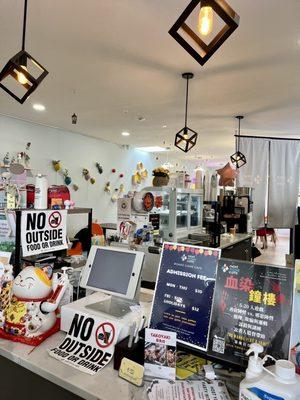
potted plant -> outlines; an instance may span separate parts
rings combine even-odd
[[[152,175],[154,176],[153,181],[153,186],[159,187],[167,185],[169,181],[169,170],[166,169],[162,167],[159,167],[154,169]]]

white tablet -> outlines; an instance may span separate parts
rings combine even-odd
[[[92,246],[88,258],[87,262],[83,270],[81,282],[82,287],[96,291],[100,291],[104,293],[131,300],[134,299],[141,274],[144,258],[144,253],[116,247]]]

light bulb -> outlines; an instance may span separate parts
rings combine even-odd
[[[21,72],[17,72],[17,78],[19,82],[19,83],[24,84],[28,83],[28,81],[25,75]],[[21,68],[27,71],[28,71],[26,66],[22,65],[21,64]]]
[[[205,6],[200,8],[199,16],[198,21],[198,30],[201,35],[206,36],[210,34],[212,32],[213,28],[213,11],[212,7],[208,6]]]

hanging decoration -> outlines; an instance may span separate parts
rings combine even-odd
[[[73,184],[72,186],[74,191],[78,191],[79,190],[79,186],[77,184]]]
[[[116,169],[114,167],[111,171],[112,173],[116,173]]]
[[[96,167],[100,175],[101,174],[103,173],[103,167],[99,164],[101,163],[96,162]]]
[[[110,194],[111,192],[111,186],[110,182],[107,182],[105,185],[104,190],[105,192]]]
[[[83,168],[82,173],[86,181],[89,181],[91,178],[89,170],[85,168]]]
[[[55,172],[59,172],[61,169],[61,167],[60,160],[53,160],[52,163],[53,167],[55,171]]]
[[[96,180],[96,179],[92,177],[91,179],[90,177],[90,182],[93,186],[95,184]]]
[[[48,73],[48,71],[35,59],[25,50],[26,27],[27,17],[27,4],[28,0],[24,0],[23,32],[22,37],[22,49],[7,62],[0,74],[0,87],[22,105],[28,97],[36,90]],[[10,76],[15,80],[15,87],[12,89]]]
[[[247,161],[246,162],[246,158],[244,154],[240,152],[240,130],[241,120],[244,119],[244,116],[236,116],[236,119],[238,119],[238,133],[236,139],[236,152],[230,157],[232,164],[236,166],[238,169],[245,165]]]
[[[144,166],[142,162],[138,162],[137,164],[135,173],[132,176],[132,185],[135,186],[139,184],[140,184],[147,179],[148,175],[148,171]]]
[[[198,136],[197,132],[194,131],[187,126],[188,108],[189,83],[189,79],[193,79],[194,75],[195,74],[187,72],[182,74],[182,79],[186,79],[187,83],[186,87],[186,91],[185,114],[185,126],[176,134],[175,139],[175,146],[186,153],[192,149],[196,144]]]
[[[69,175],[69,171],[66,169],[63,171],[64,181],[67,186],[71,184],[72,180],[70,176]]]
[[[117,188],[113,190],[115,191],[114,192],[111,198],[111,200],[114,204],[116,202],[119,196],[119,189]]]
[[[124,184],[120,184],[119,189],[119,194],[123,194],[125,190],[125,188]]]
[[[231,167],[230,163],[229,162],[222,168],[217,170],[218,175],[220,175],[219,186],[228,186],[232,187],[234,186],[234,182],[237,176],[237,171]]]
[[[196,61],[203,66],[238,27],[239,23],[239,16],[229,5],[225,0],[192,0],[169,31],[169,33]],[[214,32],[214,14],[226,24],[219,32]],[[190,27],[187,20],[194,20],[189,17],[198,8],[199,12],[198,17],[198,22],[196,27]]]
[[[30,166],[30,160],[29,151],[31,146],[31,142],[28,142],[26,145],[25,151],[23,151],[19,153],[20,157],[20,161],[19,159],[20,164],[24,165],[24,167],[29,168]]]

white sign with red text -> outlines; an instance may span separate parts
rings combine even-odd
[[[176,375],[176,332],[172,332],[153,329],[145,329],[145,347],[144,360],[145,376],[155,378],[175,380]]]

